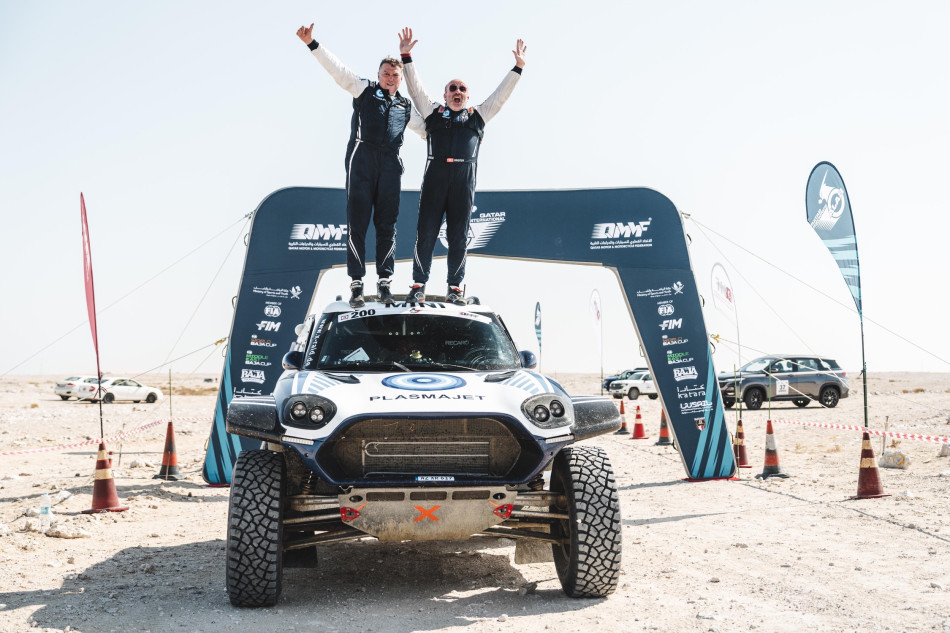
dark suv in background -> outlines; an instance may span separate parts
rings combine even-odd
[[[816,356],[800,355],[771,355],[755,359],[743,366],[736,375],[729,373],[720,373],[718,378],[724,406],[730,408],[736,403],[737,397],[742,399],[748,409],[757,411],[766,400],[781,401],[792,401],[797,407],[806,407],[811,400],[816,400],[822,405],[829,408],[835,407],[840,399],[848,396],[849,390],[846,375],[835,360]],[[739,391],[737,396],[737,382]]]

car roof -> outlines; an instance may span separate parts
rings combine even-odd
[[[378,314],[384,314],[388,312],[394,314],[407,313],[406,308],[420,308],[422,313],[433,313],[436,309],[439,313],[452,314],[470,313],[489,314],[496,314],[492,308],[483,304],[471,304],[460,306],[442,301],[427,301],[419,303],[408,303],[397,300],[396,304],[392,306],[373,301],[367,301],[363,307],[356,309],[352,308],[346,301],[335,301],[326,306],[323,311],[324,314],[335,314],[351,312],[358,310],[376,310]],[[434,299],[441,299],[441,297],[434,297]]]

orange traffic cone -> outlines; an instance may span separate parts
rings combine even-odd
[[[85,513],[118,512],[128,510],[128,506],[120,506],[111,469],[111,461],[108,456],[104,442],[99,444],[94,481],[92,509],[81,511]]]
[[[741,419],[738,419],[734,443],[734,453],[737,464],[739,468],[750,468],[752,467],[748,460],[744,438],[744,432]]]
[[[628,429],[625,417],[624,403],[621,398],[619,412],[621,416],[621,428],[614,433],[618,435],[623,434],[630,434]]]
[[[884,494],[868,431],[864,431],[863,435],[861,457],[859,472],[858,487],[858,494],[852,499],[859,499],[885,497],[890,495]]]
[[[632,435],[631,439],[637,440],[638,439],[648,439],[649,436],[646,435],[640,411],[640,407],[638,404],[636,411],[633,435]]]
[[[165,445],[163,454],[162,463],[159,473],[153,476],[153,478],[169,481],[176,481],[181,479],[180,472],[177,463],[177,454],[175,446],[173,423],[169,421],[167,428]]]
[[[662,445],[672,445],[673,443],[671,439],[666,417],[665,413],[665,409],[661,409],[661,414],[659,438],[655,445],[659,446]]]
[[[764,471],[755,477],[765,479],[772,476],[787,478],[791,475],[784,472],[780,466],[779,459],[773,432],[772,424],[771,420],[767,420],[767,430],[765,460]]]

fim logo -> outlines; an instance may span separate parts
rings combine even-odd
[[[275,332],[279,331],[280,326],[281,322],[266,321],[262,321],[255,325],[258,331]]]
[[[505,221],[505,212],[488,212],[482,213],[475,217],[474,213],[477,207],[473,207],[473,214],[469,226],[466,242],[466,251],[484,247]],[[448,249],[447,224],[443,222],[439,231],[438,238],[444,247]]]
[[[682,368],[673,368],[673,374],[675,381],[694,380],[698,379],[698,373],[694,365]]]
[[[660,326],[661,330],[667,330],[678,329],[682,327],[682,318],[677,319],[668,319],[661,322]]]
[[[264,370],[246,369],[242,369],[241,374],[241,381],[247,383],[256,383],[263,384],[265,381],[265,374]]]
[[[591,239],[619,239],[640,238],[646,232],[652,221],[652,218],[646,220],[637,222],[615,223],[601,223],[595,224],[591,235]]]

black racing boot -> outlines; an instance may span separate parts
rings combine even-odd
[[[382,303],[391,306],[395,304],[395,298],[390,289],[390,278],[382,278],[378,280],[377,287],[377,300]]]
[[[425,285],[423,284],[414,283],[411,287],[409,292],[406,296],[406,303],[417,303],[424,302],[426,298],[425,291]]]
[[[362,308],[365,304],[365,300],[363,294],[363,284],[361,280],[353,280],[350,285],[351,292],[351,296],[349,300],[349,305],[353,308]]]
[[[466,305],[467,303],[464,297],[463,291],[458,287],[449,285],[446,295],[446,301],[458,305]]]

